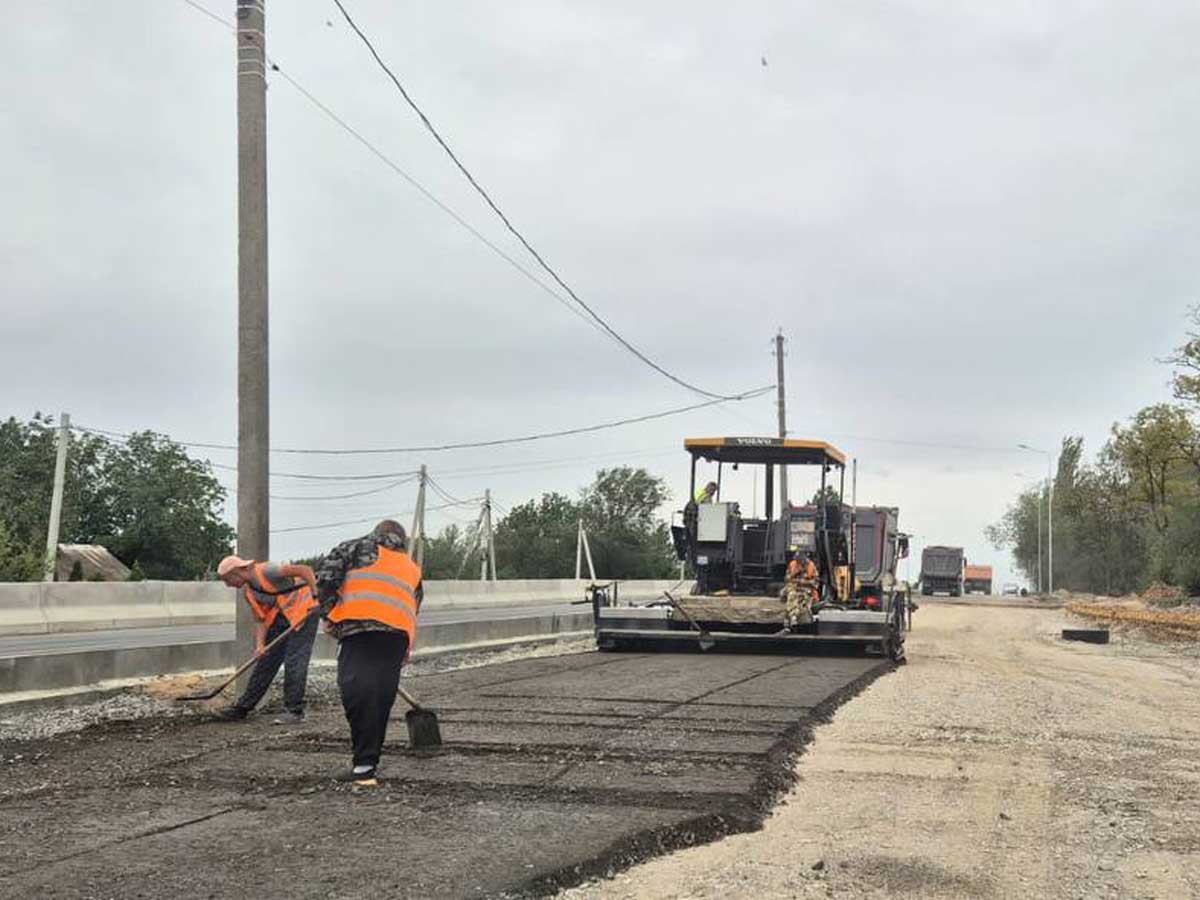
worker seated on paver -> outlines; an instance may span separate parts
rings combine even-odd
[[[786,580],[782,593],[785,604],[784,626],[779,633],[785,633],[796,630],[802,625],[812,622],[812,606],[818,596],[818,575],[816,566],[809,554],[796,553],[788,563]]]
[[[717,500],[718,486],[715,481],[711,481],[702,487],[697,489],[693,498],[697,505],[708,503],[715,503]]]
[[[319,616],[311,613],[316,609],[316,582],[313,570],[308,565],[264,563],[229,555],[219,563],[217,575],[225,584],[240,589],[257,622],[255,638],[258,661],[252,671],[244,693],[234,704],[219,711],[218,716],[230,721],[243,720],[261,702],[282,664],[284,668],[284,714],[274,719],[274,724],[297,724],[303,722],[307,677]],[[264,647],[290,630],[289,634],[263,655]]]

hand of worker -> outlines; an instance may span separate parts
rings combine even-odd
[[[334,636],[334,629],[332,624],[329,619],[321,619],[321,625],[322,629],[326,635]]]
[[[255,656],[261,656],[265,649],[266,645],[261,637],[257,637],[255,644]]]

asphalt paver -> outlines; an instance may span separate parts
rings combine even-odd
[[[405,685],[439,715],[445,747],[425,755],[407,750],[403,702],[397,702],[378,789],[356,789],[330,780],[348,765],[348,732],[335,695],[318,693],[302,726],[272,726],[268,712],[234,724],[189,715],[111,722],[45,740],[0,742],[0,895],[75,898],[501,897],[542,895],[670,850],[757,827],[779,793],[793,783],[791,763],[817,723],[890,666],[872,657],[709,653],[586,653],[534,659],[408,678]]]

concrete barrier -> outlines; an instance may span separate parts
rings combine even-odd
[[[42,608],[42,583],[0,583],[0,635],[45,634],[48,630],[48,624]]]
[[[133,627],[158,627],[172,624],[166,607],[164,582],[145,581],[129,583],[52,582],[43,584],[42,606],[49,632],[88,631]]]
[[[588,582],[568,579],[545,579],[541,580],[509,580],[499,581],[457,580],[425,581],[423,608],[438,609],[471,608],[494,606],[515,606],[542,603],[560,603],[584,598],[584,588]]]
[[[217,582],[168,582],[148,581],[121,583],[66,582],[25,584],[0,584],[0,635],[36,634],[174,625],[222,624],[234,621],[238,592]],[[584,600],[587,581],[570,579],[487,581],[469,580],[427,581],[423,609],[461,609],[559,604]],[[678,580],[618,582],[618,597],[621,602],[646,602],[661,597],[662,592],[678,585]],[[685,593],[691,586],[686,583],[678,588]]]
[[[230,624],[235,621],[238,592],[220,582],[179,582],[164,583],[164,602],[171,625]]]

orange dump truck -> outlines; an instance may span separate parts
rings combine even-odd
[[[984,566],[966,565],[964,569],[964,594],[973,593],[992,594],[993,571],[991,566]]]

